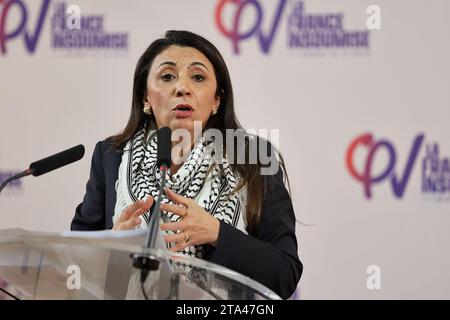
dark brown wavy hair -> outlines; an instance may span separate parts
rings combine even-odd
[[[145,51],[140,58],[135,68],[131,112],[128,122],[122,133],[112,136],[107,139],[116,149],[121,150],[140,128],[144,126],[146,120],[148,124],[148,130],[157,128],[154,115],[147,116],[143,111],[143,105],[147,90],[147,80],[151,66],[156,56],[169,47],[174,45],[195,48],[205,55],[213,65],[217,82],[216,96],[220,97],[220,104],[216,115],[210,117],[204,129],[213,128],[218,129],[225,138],[227,129],[243,130],[236,117],[234,106],[234,99],[231,81],[228,69],[221,54],[213,44],[199,35],[186,31],[166,31],[165,37],[154,41]],[[262,165],[259,159],[256,164],[231,164],[232,169],[240,178],[240,182],[235,191],[247,186],[247,202],[246,211],[247,231],[251,234],[257,234],[257,228],[260,218],[263,200],[267,189],[273,181],[270,176],[262,176],[260,172]],[[277,153],[280,166],[286,173],[282,157]],[[230,154],[224,138],[223,147],[223,154]],[[245,140],[245,152],[249,153],[249,141]]]

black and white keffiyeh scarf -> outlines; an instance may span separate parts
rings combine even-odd
[[[169,168],[166,177],[166,186],[178,194],[194,200],[211,215],[245,232],[245,206],[241,206],[246,196],[245,187],[238,192],[234,192],[238,182],[225,155],[220,163],[213,162],[214,150],[211,146],[212,142],[207,142],[204,137],[200,137],[183,164],[176,173],[172,175]],[[156,165],[157,155],[157,137],[156,130],[150,131],[146,139],[146,133],[145,125],[125,146],[119,171],[118,179],[116,185],[117,198],[114,218],[114,222],[125,208],[136,201],[144,199],[150,194],[157,201],[161,172]],[[203,246],[196,245],[186,248],[183,253],[191,256],[202,257]],[[137,228],[146,230],[150,212],[146,212]],[[169,221],[175,222],[180,220],[179,216],[170,212],[165,214]],[[163,204],[172,202],[163,195],[161,200]]]

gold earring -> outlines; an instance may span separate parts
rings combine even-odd
[[[146,101],[145,103],[144,101],[144,106],[143,111],[145,114],[150,115],[152,114],[151,107],[148,101]]]

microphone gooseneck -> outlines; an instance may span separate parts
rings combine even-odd
[[[157,153],[157,166],[159,167],[161,175],[161,180],[158,192],[158,196],[151,212],[148,223],[148,230],[143,249],[141,254],[132,254],[133,262],[133,266],[141,270],[141,274],[140,279],[142,292],[145,298],[148,300],[144,287],[145,282],[149,272],[154,271],[159,269],[159,260],[149,255],[147,250],[155,248],[157,239],[161,212],[160,208],[162,195],[163,195],[166,181],[166,174],[171,164],[171,131],[169,127],[164,127],[158,130],[157,135],[158,146]]]

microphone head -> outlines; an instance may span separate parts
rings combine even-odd
[[[172,162],[171,159],[171,129],[167,127],[163,127],[158,130],[157,135],[158,148],[157,151],[157,166],[159,167],[163,165],[164,165],[168,168],[170,167]]]
[[[29,167],[30,172],[34,176],[39,176],[46,173],[61,167],[79,160],[84,156],[85,150],[84,146],[80,144],[76,146],[56,154],[32,163]]]

